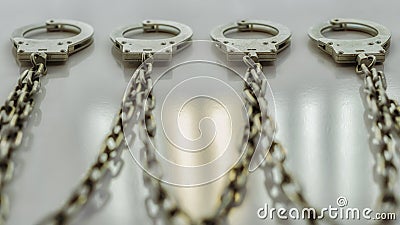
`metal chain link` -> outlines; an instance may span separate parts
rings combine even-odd
[[[74,217],[86,206],[102,186],[102,182],[107,175],[111,173],[116,177],[118,173],[122,168],[122,166],[117,166],[116,172],[112,172],[115,165],[122,164],[121,154],[126,147],[125,139],[129,142],[133,141],[133,137],[124,137],[125,133],[123,131],[124,126],[137,116],[138,116],[138,109],[144,106],[150,106],[153,104],[144,104],[144,100],[152,86],[152,81],[149,76],[152,70],[152,62],[147,62],[137,69],[133,75],[134,85],[130,85],[130,90],[127,91],[128,95],[124,98],[122,107],[116,117],[112,130],[108,135],[103,142],[101,150],[99,155],[86,174],[84,178],[73,193],[65,203],[63,207],[40,222],[39,225],[62,225],[69,224]],[[150,134],[152,131],[151,126],[148,123],[147,130]],[[151,112],[150,109],[145,111]],[[141,60],[145,61],[145,57]],[[150,97],[149,99],[155,99]]]
[[[88,205],[90,199],[93,199],[95,196],[103,186],[103,182],[108,175],[115,177],[118,175],[122,168],[123,162],[121,156],[123,152],[127,147],[127,143],[133,142],[133,137],[126,137],[123,131],[124,126],[136,115],[137,107],[143,102],[140,98],[142,91],[142,86],[131,86],[128,97],[124,99],[123,104],[114,121],[111,131],[104,140],[99,154],[96,160],[92,165],[80,183],[72,194],[65,203],[63,207],[44,219],[38,224],[43,225],[62,225],[69,224],[74,217],[86,206]],[[136,71],[133,77],[143,78],[145,74],[150,74],[152,69],[151,63],[150,62]]]
[[[63,207],[40,222],[41,225],[60,225],[69,224],[74,217],[89,203],[89,200],[94,198],[96,193],[103,187],[103,182],[106,176],[110,175],[114,177],[117,176],[123,164],[123,162],[120,156],[124,148],[124,135],[122,131],[122,126],[121,109],[116,118],[111,131],[104,140],[99,154],[96,160],[92,165],[78,186],[65,203]]]
[[[134,117],[137,107],[136,102],[142,102],[141,100],[137,101],[135,93],[141,93],[140,86],[137,90],[131,89],[129,92],[131,97],[133,94],[135,98],[128,97],[124,100],[123,104],[114,121],[111,131],[104,140],[99,154],[96,160],[92,165],[76,189],[66,202],[62,208],[46,218],[38,224],[45,225],[61,225],[68,224],[78,212],[82,210],[94,196],[102,187],[102,182],[106,176],[110,174],[114,177],[117,176],[122,168],[123,161],[121,157],[122,153],[126,147],[125,139],[129,142],[134,138],[124,136],[123,128],[126,122],[128,122]],[[136,70],[145,73],[151,73],[151,64]],[[135,77],[138,72],[133,75]]]
[[[152,113],[155,106],[155,99],[152,92],[153,83],[149,73],[143,69],[139,69],[135,75],[135,82],[132,86],[135,91],[131,92],[131,98],[136,99],[136,107],[141,110],[138,115],[139,116],[137,126],[138,127],[139,139],[142,144],[140,151],[143,155],[143,164],[145,171],[143,171],[143,179],[144,185],[148,188],[149,194],[145,201],[146,210],[150,218],[154,224],[165,222],[168,224],[175,224],[190,225],[194,224],[189,215],[183,211],[173,198],[172,198],[161,184],[161,181],[149,174],[152,174],[161,177],[161,169],[154,153],[152,141],[156,134],[156,127],[155,120]]]
[[[364,77],[364,92],[367,106],[369,110],[370,120],[372,126],[370,136],[372,148],[376,162],[374,174],[377,178],[381,193],[378,199],[379,208],[385,211],[394,212],[397,208],[399,203],[395,190],[395,186],[398,175],[398,169],[395,164],[394,160],[396,149],[395,139],[399,132],[400,121],[399,118],[399,107],[397,102],[389,98],[386,92],[387,86],[385,77],[383,71],[377,71],[374,67],[377,58],[373,55],[358,54],[357,59],[357,63],[356,72]]]
[[[14,90],[10,94],[4,104],[0,108],[0,225],[5,224],[9,213],[9,199],[5,192],[5,186],[12,180],[14,173],[14,163],[13,158],[16,151],[22,143],[23,137],[23,129],[34,106],[34,95],[39,92],[41,83],[40,79],[46,72],[46,54],[42,53],[33,53],[31,57],[32,68],[26,70],[22,73]]]
[[[301,187],[298,182],[288,170],[286,164],[287,153],[283,146],[275,137],[276,129],[274,119],[269,114],[267,110],[267,99],[264,97],[267,85],[267,79],[261,79],[263,75],[261,64],[255,62],[248,57],[245,57],[245,61],[249,67],[250,80],[246,79],[251,85],[253,90],[261,90],[256,100],[253,104],[256,107],[263,110],[263,126],[262,128],[263,136],[268,137],[271,144],[268,154],[262,164],[266,179],[265,183],[268,194],[273,201],[273,204],[282,204],[287,205],[288,203],[292,203],[298,207],[303,208],[309,208],[311,207],[309,203],[305,198]],[[318,216],[318,213],[307,216],[309,224],[316,224],[315,218]]]

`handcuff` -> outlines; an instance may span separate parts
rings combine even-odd
[[[77,52],[89,46],[93,41],[93,29],[90,25],[83,22],[70,20],[49,20],[44,24],[34,24],[22,27],[14,31],[12,35],[12,41],[16,50],[16,56],[18,61],[28,61],[31,59],[31,55],[35,53],[42,53],[46,54],[46,62],[63,62],[68,60],[69,55]],[[28,33],[37,30],[41,30],[45,28],[47,32],[63,32],[76,33],[76,35],[68,38],[50,39],[34,39],[25,37]]]
[[[50,20],[42,24],[29,25],[16,30],[12,35],[12,40],[16,53],[16,57],[19,62],[31,62],[32,67],[22,72],[16,86],[0,109],[0,225],[5,223],[9,213],[9,200],[4,190],[5,186],[11,181],[14,171],[14,163],[13,158],[16,151],[21,144],[23,139],[23,129],[33,109],[35,95],[40,91],[41,77],[45,75],[47,71],[47,62],[63,62],[67,60],[68,56],[87,47],[92,43],[93,29],[90,25],[82,22],[70,20]],[[46,40],[38,40],[25,37],[29,32],[39,29],[45,29],[49,32],[74,32],[78,35],[69,38]]]
[[[400,109],[399,105],[396,101],[389,98],[386,92],[387,86],[386,79],[383,71],[377,71],[375,64],[384,62],[386,52],[390,45],[391,34],[389,29],[375,22],[357,19],[340,18],[336,18],[327,22],[321,23],[309,29],[309,37],[315,42],[319,49],[332,56],[336,63],[356,64],[355,70],[364,80],[364,85],[363,90],[365,97],[364,103],[366,110],[369,109],[368,121],[371,127],[370,132],[370,146],[375,158],[374,173],[377,177],[381,192],[378,201],[379,208],[385,211],[394,212],[399,204],[398,197],[394,188],[397,180],[398,172],[398,166],[395,164],[394,157],[396,153],[395,140],[399,138],[400,130]],[[331,39],[324,36],[324,33],[328,31],[348,31],[346,30],[363,32],[371,35],[371,37],[357,40],[345,40]]]
[[[219,43],[217,47],[227,54],[228,60],[242,60],[243,53],[250,56],[251,58],[255,58],[259,61],[275,61],[277,58],[277,54],[289,46],[291,34],[289,29],[281,24],[270,21],[258,20],[243,20],[236,22],[216,27],[211,33],[211,38]],[[231,30],[241,32],[255,32],[253,31],[268,33],[274,36],[273,37],[252,39],[243,39],[229,38],[224,35]]]
[[[191,28],[183,24],[171,21],[159,20],[146,20],[139,24],[123,26],[113,31],[110,35],[111,40],[121,56],[122,60],[126,62],[134,61],[138,62],[146,60],[144,56],[148,55],[152,55],[153,60],[172,60],[172,54],[183,48],[187,45],[193,34]],[[151,39],[133,39],[125,37],[125,34],[135,30],[141,30],[146,33],[152,33],[159,32],[172,34],[172,37],[149,40]]]

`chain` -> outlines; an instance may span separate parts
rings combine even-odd
[[[136,109],[142,101],[139,96],[142,92],[141,87],[134,86],[138,89],[134,89],[132,85],[128,97],[124,99],[123,104],[116,117],[115,118],[111,131],[104,140],[99,154],[96,160],[92,165],[73,193],[64,204],[64,206],[40,222],[39,225],[62,225],[69,224],[74,217],[86,206],[89,204],[90,199],[95,198],[96,194],[101,193],[102,188],[105,186],[104,182],[107,176],[117,177],[122,168],[123,162],[121,157],[122,153],[127,147],[127,143],[133,142],[133,137],[127,137],[123,131],[124,126],[132,119],[137,111]],[[152,69],[152,63],[147,63],[135,72],[133,76],[143,78],[143,74],[150,74]]]
[[[209,218],[204,219],[199,222],[193,221],[190,217],[177,203],[168,193],[159,180],[145,173],[143,174],[144,184],[148,188],[150,193],[145,202],[148,213],[154,224],[161,222],[168,224],[191,224],[211,225],[222,224],[232,209],[240,205],[245,197],[247,180],[249,172],[248,169],[251,159],[255,151],[256,146],[261,136],[261,131],[262,127],[260,106],[258,108],[257,96],[261,96],[265,93],[266,83],[258,88],[249,86],[253,84],[257,81],[261,81],[260,77],[255,77],[249,68],[245,76],[247,82],[244,89],[244,97],[249,120],[249,124],[245,127],[242,145],[242,149],[245,149],[244,155],[236,165],[229,171],[228,176],[229,181],[222,194],[219,200],[219,205],[215,213]],[[140,127],[139,136],[143,144],[142,150],[145,156],[145,169],[152,174],[156,174],[160,176],[160,168],[152,147],[150,138],[154,138],[156,127],[152,113],[155,103],[154,97],[151,93],[151,84],[150,86],[148,80],[140,79],[147,82],[137,82],[136,86],[144,86],[148,88],[144,91],[143,96],[149,95],[145,114],[140,121],[139,126]]]
[[[142,143],[142,147],[140,148],[140,152],[143,153],[145,170],[150,172],[153,174],[161,175],[160,167],[153,150],[151,141],[155,136],[156,130],[155,120],[152,114],[152,112],[155,106],[155,99],[152,93],[153,82],[150,76],[152,65],[152,63],[145,63],[143,67],[136,71],[133,76],[134,78],[134,82],[129,93],[128,98],[133,99],[134,103],[138,110],[143,110],[138,112],[137,124],[138,128],[139,138]],[[166,218],[166,220],[172,221],[177,218],[179,220],[172,224],[179,224],[180,219],[181,224],[193,224],[189,216],[178,206],[174,200],[161,185],[160,181],[154,178],[145,172],[143,172],[143,180],[150,193],[145,202],[146,209],[149,216],[154,222],[162,218]],[[154,213],[153,206],[158,207]],[[156,205],[152,205],[153,202]]]
[[[136,98],[127,97],[124,101],[124,103],[115,118],[111,131],[104,140],[99,154],[96,160],[92,165],[76,189],[66,202],[63,207],[39,223],[42,225],[61,225],[68,224],[75,215],[79,212],[87,205],[89,200],[93,198],[95,194],[99,192],[103,185],[103,180],[110,174],[115,178],[121,170],[123,162],[121,156],[124,149],[126,149],[126,139],[129,143],[133,137],[128,137],[124,136],[123,128],[126,122],[128,122],[134,117],[136,110]],[[151,64],[147,64],[146,66],[136,70],[145,73],[151,73]],[[137,97],[136,93],[141,92],[139,87],[137,91],[132,89],[128,92]]]
[[[245,82],[244,93],[245,104],[248,114],[249,122],[245,129],[241,148],[245,148],[245,154],[237,164],[229,171],[228,176],[229,181],[219,200],[219,205],[214,215],[197,223],[192,220],[188,214],[181,209],[164,188],[159,180],[152,177],[145,173],[143,175],[144,182],[150,193],[146,201],[146,206],[148,213],[154,224],[158,224],[159,221],[169,224],[195,224],[208,225],[223,224],[226,218],[232,209],[240,205],[243,201],[245,196],[247,179],[249,174],[248,168],[260,138],[268,138],[272,141],[271,152],[268,157],[264,166],[275,167],[281,175],[281,180],[276,179],[276,184],[279,184],[283,191],[290,200],[302,207],[309,207],[309,205],[302,195],[301,189],[296,181],[287,171],[284,162],[286,155],[281,144],[273,140],[275,128],[272,118],[268,115],[267,108],[267,103],[265,96],[267,85],[267,80],[262,78],[262,69],[261,64],[256,63],[245,55],[244,60],[248,67],[244,77]],[[155,132],[155,122],[150,111],[154,108],[154,97],[150,94],[151,86],[147,91],[150,95],[151,102],[143,118],[140,123],[140,127],[147,127],[147,136],[143,128],[140,135],[146,160],[146,169],[152,173],[160,173],[160,168],[153,151],[148,137],[154,138]]]
[[[100,193],[101,188],[104,186],[103,182],[108,175],[117,176],[121,168],[123,163],[120,157],[124,146],[124,138],[122,130],[122,125],[121,110],[117,116],[110,132],[104,140],[99,154],[96,160],[92,165],[78,186],[65,203],[63,207],[43,220],[38,224],[45,225],[60,225],[69,224],[72,219],[89,203],[89,200],[94,198],[96,193]]]
[[[22,73],[14,90],[10,94],[4,104],[0,108],[0,225],[5,224],[7,218],[9,213],[9,199],[5,192],[5,186],[12,180],[14,173],[14,163],[13,158],[16,151],[22,142],[23,136],[23,129],[29,116],[33,109],[34,105],[34,95],[40,91],[40,79],[42,75],[46,74],[46,55],[42,53],[33,53],[31,57],[32,68],[26,70]]]
[[[62,208],[43,220],[38,224],[45,225],[62,225],[70,223],[73,218],[88,202],[102,185],[102,181],[111,170],[112,164],[118,164],[121,160],[120,156],[124,148],[124,137],[123,128],[124,124],[130,121],[133,117],[138,116],[138,109],[144,108],[145,114],[139,121],[139,127],[144,129],[139,129],[139,137],[143,144],[141,151],[145,153],[145,167],[153,173],[160,172],[159,164],[151,148],[151,143],[148,137],[154,138],[156,129],[154,118],[152,114],[155,104],[155,99],[151,92],[153,82],[150,77],[152,69],[152,63],[144,63],[142,67],[136,70],[133,75],[134,83],[130,89],[122,107],[117,116],[111,132],[105,139],[98,157],[76,189],[66,202]],[[216,213],[212,218],[206,219],[199,223],[203,225],[220,224],[233,208],[241,204],[244,198],[246,181],[247,181],[249,163],[253,154],[261,132],[261,114],[259,107],[255,107],[253,103],[257,103],[255,95],[251,93],[250,87],[246,85],[245,92],[246,105],[248,109],[250,126],[246,126],[244,134],[244,140],[248,139],[248,143],[244,143],[246,149],[246,153],[242,159],[229,173],[229,183],[220,199],[220,205]],[[190,217],[176,202],[168,193],[162,185],[160,181],[144,173],[143,177],[145,185],[149,188],[150,194],[146,201],[146,208],[151,218],[155,221],[161,218],[169,224],[196,224]],[[152,206],[158,207],[157,211],[153,213]],[[245,74],[250,75],[250,70]],[[261,93],[261,89],[257,92]]]
[[[167,221],[167,224],[182,224],[190,225],[194,224],[189,215],[181,209],[174,199],[172,198],[161,184],[160,180],[153,177],[146,172],[148,172],[159,177],[161,176],[161,169],[154,153],[151,140],[155,137],[156,131],[156,127],[155,120],[152,113],[155,106],[155,99],[152,92],[153,83],[149,73],[147,73],[143,68],[134,73],[135,81],[132,86],[134,87],[130,97],[136,100],[136,106],[143,111],[139,112],[138,125],[139,138],[142,144],[140,151],[143,155],[144,163],[143,165],[145,170],[143,173],[143,177],[144,185],[149,189],[149,195],[145,201],[146,210],[153,223],[163,222]]]
[[[267,86],[267,80],[262,78],[262,67],[260,63],[257,63],[250,59],[250,57],[245,57],[245,61],[249,68],[248,72],[246,74],[246,79],[251,85],[252,90],[258,94],[256,101],[252,101],[254,107],[262,106],[261,107],[263,119],[262,135],[268,138],[270,143],[271,143],[268,154],[262,164],[266,179],[265,183],[268,194],[272,199],[274,204],[285,204],[292,203],[300,208],[312,208],[305,198],[301,187],[298,182],[288,170],[286,164],[287,153],[283,146],[275,137],[276,128],[274,120],[267,111],[267,99],[264,97]],[[309,224],[316,224],[315,218],[319,215],[310,210],[310,215],[307,216]]]
[[[266,80],[262,78],[262,64],[256,63],[246,56],[244,60],[249,67],[245,75],[246,84],[244,90],[244,97],[249,120],[249,124],[245,127],[242,146],[245,150],[245,154],[228,174],[229,182],[219,200],[219,205],[214,215],[199,222],[195,222],[191,218],[168,193],[159,180],[144,172],[143,177],[144,183],[150,192],[145,201],[146,210],[154,223],[163,222],[167,224],[204,225],[222,224],[232,209],[240,205],[245,197],[247,180],[249,172],[248,167],[260,138],[269,138],[272,144],[268,155],[263,164],[266,179],[273,181],[267,189],[269,194],[275,203],[286,203],[291,202],[302,208],[310,208],[310,205],[303,195],[301,187],[294,177],[288,171],[286,164],[286,152],[282,145],[273,138],[275,129],[273,120],[266,111],[267,102],[264,96],[267,86]],[[39,224],[50,224],[57,225],[68,224],[74,215],[81,210],[101,187],[101,182],[107,174],[112,173],[113,165],[121,164],[121,154],[125,146],[123,128],[124,124],[134,117],[138,117],[139,138],[142,143],[141,151],[144,155],[145,162],[144,167],[151,174],[156,174],[160,177],[161,169],[154,153],[151,141],[156,135],[156,124],[152,112],[155,106],[155,99],[151,92],[153,83],[150,74],[152,70],[152,62],[143,64],[133,75],[134,83],[128,92],[128,96],[124,99],[124,103],[116,118],[112,131],[105,139],[99,155],[78,187],[61,209]],[[387,185],[383,199],[385,203],[390,200],[389,189],[394,196],[392,185]],[[315,224],[316,215],[310,215],[309,224]],[[386,175],[384,181],[392,180],[392,175]],[[372,74],[377,73],[371,71],[369,80],[374,80]],[[389,167],[384,161],[385,168],[395,169],[395,167]],[[365,64],[361,64],[360,68],[364,71]],[[385,174],[393,174],[388,169]],[[144,109],[144,113],[140,113],[139,109]],[[379,128],[382,123],[376,123]]]
[[[398,206],[398,200],[395,191],[395,184],[397,180],[398,173],[398,169],[395,164],[394,159],[396,148],[395,139],[399,132],[400,121],[399,118],[399,108],[398,103],[387,96],[386,90],[387,86],[385,77],[383,71],[377,71],[374,67],[377,58],[373,55],[358,54],[357,59],[357,63],[356,72],[362,75],[364,80],[364,92],[367,106],[369,110],[370,120],[372,126],[370,138],[373,149],[374,157],[376,161],[374,172],[380,185],[381,193],[378,199],[379,206],[382,210],[394,212]]]

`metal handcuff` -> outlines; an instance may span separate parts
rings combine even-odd
[[[398,168],[395,164],[394,157],[399,148],[396,147],[395,140],[399,138],[400,130],[400,108],[397,101],[390,99],[386,92],[387,84],[383,71],[377,71],[375,64],[384,62],[386,50],[389,48],[391,35],[389,30],[385,27],[374,22],[356,19],[338,18],[317,25],[309,29],[309,37],[317,44],[318,48],[332,56],[336,63],[347,63],[356,64],[356,73],[362,76],[364,80],[363,90],[365,97],[365,107],[369,109],[368,122],[371,127],[370,134],[370,146],[373,151],[376,162],[374,172],[378,179],[378,183],[380,187],[381,193],[378,199],[379,208],[386,211],[394,212],[398,206],[399,201],[395,191],[395,186],[398,174]],[[345,30],[365,32],[373,37],[357,40],[342,40],[326,38],[323,34],[328,31],[347,31]]]
[[[210,33],[212,40],[221,43],[217,46],[227,54],[229,60],[242,60],[243,53],[258,61],[275,61],[277,58],[277,54],[290,45],[290,40],[291,34],[288,28],[280,24],[271,21],[257,20],[243,20],[217,27]],[[226,33],[233,30],[240,32],[262,32],[270,34],[274,36],[269,38],[243,39],[229,38],[225,36]]]
[[[21,144],[23,139],[23,129],[33,109],[35,95],[40,91],[41,79],[47,72],[47,62],[62,62],[67,61],[68,56],[87,47],[92,43],[93,29],[90,25],[82,22],[69,20],[50,20],[45,23],[26,26],[16,30],[12,36],[12,41],[15,47],[17,60],[22,63],[31,61],[32,67],[22,72],[15,88],[10,94],[5,102],[0,108],[0,224],[5,224],[9,211],[9,201],[4,189],[7,184],[11,181],[14,171],[14,163],[13,158],[16,151]],[[49,32],[69,32],[78,33],[75,36],[61,39],[43,40],[33,39],[25,37],[29,32],[40,29],[45,29]]]

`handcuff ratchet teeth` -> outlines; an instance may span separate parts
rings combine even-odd
[[[356,59],[359,54],[363,53],[367,55],[374,55],[377,62],[383,62],[385,59],[385,54],[390,45],[391,34],[389,29],[377,23],[365,20],[355,19],[337,18],[317,25],[310,28],[309,33],[309,37],[315,42],[321,50],[332,56],[336,63],[352,63],[356,62]],[[323,34],[328,31],[357,31],[366,33],[371,35],[373,37],[355,40],[354,39],[348,40],[326,38]]]
[[[17,52],[16,55],[18,61],[29,61],[32,53],[45,53],[47,57],[47,62],[60,62],[67,61],[69,55],[89,46],[93,41],[93,28],[89,25],[80,21],[68,20],[49,20],[43,24],[35,24],[22,27],[14,31],[11,39]],[[49,32],[64,32],[75,33],[76,35],[71,37],[55,39],[36,39],[24,37],[29,33],[40,29],[45,29]]]
[[[290,45],[290,40],[291,34],[289,29],[285,26],[274,22],[261,20],[241,20],[241,21],[219,26],[214,29],[211,33],[211,39],[218,42],[217,47],[219,48],[227,54],[229,60],[235,61],[243,59],[243,53],[249,55],[250,57],[259,61],[275,61],[278,53]],[[262,32],[274,35],[271,37],[264,38],[242,39],[229,38],[225,35],[231,31],[236,31],[243,32]]]
[[[186,25],[172,21],[158,20],[145,20],[141,24],[137,24],[120,27],[111,33],[110,37],[116,48],[122,55],[122,61],[143,61],[143,55],[152,55],[154,60],[171,60],[172,54],[186,46],[189,42],[193,34],[191,28]],[[173,37],[156,39],[151,40],[147,39],[145,40],[128,38],[125,36],[129,31],[140,30],[144,32],[159,32],[173,34]]]

